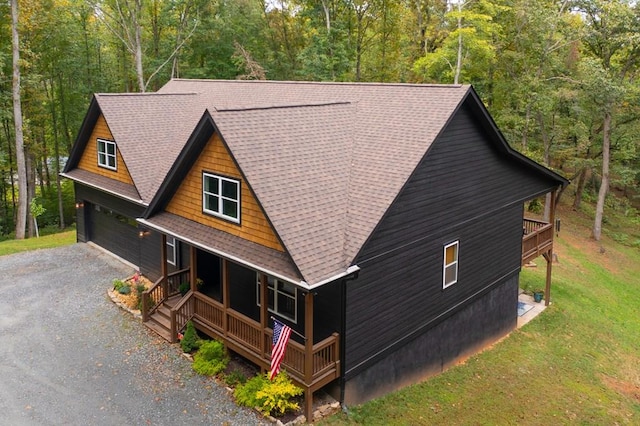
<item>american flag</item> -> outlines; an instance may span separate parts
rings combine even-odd
[[[291,328],[275,319],[274,318],[273,337],[273,344],[269,379],[272,381],[279,372],[280,363],[281,363],[284,357],[287,343],[291,333]]]

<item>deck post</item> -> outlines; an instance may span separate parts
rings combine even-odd
[[[314,340],[313,333],[313,293],[310,291],[305,294],[305,356],[304,360],[305,382],[305,415],[307,423],[311,423],[313,420],[313,392],[311,387],[313,379],[313,344]]]
[[[168,296],[168,283],[167,279],[168,275],[167,260],[166,244],[167,240],[166,234],[161,234],[161,270],[162,284],[161,284],[163,292],[163,299],[167,300]]]
[[[197,248],[190,244],[190,250],[189,254],[190,258],[190,271],[189,275],[190,279],[190,285],[191,291],[196,292],[197,290]]]
[[[546,277],[545,296],[545,306],[549,306],[550,303],[551,293],[552,265],[553,261],[553,247],[555,236],[555,231],[552,227],[551,240],[551,245],[549,249],[544,256],[547,263]],[[559,190],[554,190],[550,198],[550,222],[553,228],[555,224],[556,200],[557,194]]]
[[[260,344],[261,356],[266,359],[267,359],[270,349],[267,343],[267,335],[266,331],[268,327],[268,321],[269,317],[268,312],[268,284],[267,277],[265,274],[259,273],[260,293],[260,321],[261,325],[262,333]]]
[[[228,274],[228,261],[224,258],[221,259],[222,267],[222,293],[224,312],[223,311],[222,323],[225,341],[225,347],[228,340],[228,312],[230,305],[230,299],[229,285]]]

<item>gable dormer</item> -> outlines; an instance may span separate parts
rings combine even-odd
[[[112,134],[103,115],[101,113],[97,120],[77,166],[77,168],[124,183],[133,185],[133,181]]]
[[[249,241],[283,252],[284,249],[245,179],[218,133],[214,132],[209,138],[206,144],[164,210],[171,213],[242,238]]]

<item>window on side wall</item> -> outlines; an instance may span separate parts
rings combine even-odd
[[[294,285],[269,276],[267,277],[268,287],[268,310],[290,320],[295,323],[297,322],[297,290]],[[257,274],[257,305],[261,307],[260,278],[260,274]]]
[[[166,245],[167,263],[172,264],[170,265],[177,266],[177,246],[178,242],[176,241],[174,237],[166,236]]]
[[[102,139],[97,139],[98,166],[106,168],[112,170],[117,170],[116,157],[116,146],[115,142]]]
[[[443,288],[446,288],[456,283],[458,279],[458,267],[459,245],[459,240],[444,246],[443,278]]]
[[[203,212],[240,224],[240,182],[237,180],[209,173],[203,173]]]

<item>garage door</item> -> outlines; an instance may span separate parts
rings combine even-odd
[[[89,232],[89,239],[98,245],[128,261],[135,265],[139,265],[140,255],[140,243],[137,226],[135,219],[125,216],[107,208],[97,205],[92,205],[90,209],[87,228]]]

